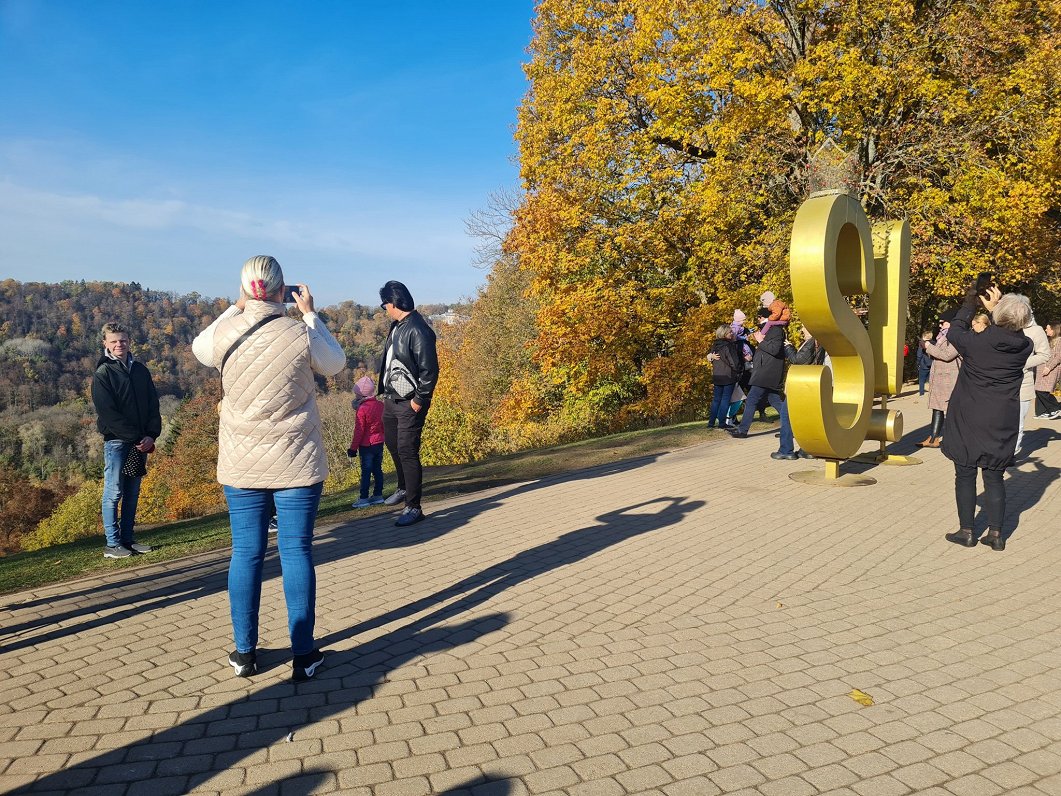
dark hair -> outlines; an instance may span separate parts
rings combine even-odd
[[[408,289],[403,283],[391,280],[387,282],[379,291],[381,302],[384,304],[389,303],[399,310],[406,312],[414,311],[415,303]]]

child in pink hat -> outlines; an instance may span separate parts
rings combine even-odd
[[[346,455],[351,458],[357,453],[360,463],[360,498],[353,504],[353,508],[361,508],[384,503],[382,465],[384,442],[383,413],[383,404],[375,396],[375,385],[371,377],[365,375],[355,383],[355,398],[353,405],[356,411],[354,434]],[[374,480],[374,489],[370,498],[369,491],[370,483]]]

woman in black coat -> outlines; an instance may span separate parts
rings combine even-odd
[[[999,288],[990,286],[982,303],[992,314],[993,324],[978,334],[970,329],[970,322],[981,301],[974,286],[967,292],[964,303],[952,322],[948,338],[964,360],[949,402],[942,446],[942,453],[955,463],[955,492],[960,530],[946,535],[947,540],[968,547],[976,546],[973,525],[975,511],[977,468],[983,473],[988,531],[982,542],[1002,551],[1006,545],[1001,535],[1005,506],[1004,470],[1013,460],[1019,428],[1020,391],[1025,363],[1033,345],[1022,332],[1031,315],[1027,298],[1014,294],[1001,295]]]
[[[707,358],[713,365],[712,379],[714,388],[708,423],[708,428],[714,428],[717,421],[718,427],[725,428],[731,425],[727,420],[731,397],[743,370],[743,354],[741,345],[735,341],[735,336],[730,325],[723,325],[718,327],[715,334],[716,340]]]

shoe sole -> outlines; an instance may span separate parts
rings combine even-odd
[[[104,558],[115,559],[123,559],[127,558],[132,557],[133,554],[124,555],[108,553],[104,552]]]

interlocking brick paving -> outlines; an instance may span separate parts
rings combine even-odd
[[[238,793],[461,794],[858,794],[1061,794],[1061,486],[1061,425],[1029,422],[1032,457],[1007,475],[1011,540],[1005,553],[948,545],[942,535],[955,528],[952,467],[937,450],[921,451],[922,466],[860,468],[879,481],[868,488],[832,489],[799,484],[786,475],[821,463],[773,461],[774,433],[757,424],[748,440],[713,439],[700,446],[427,505],[428,522],[396,529],[389,514],[321,529],[317,538],[318,636],[329,655],[316,680],[290,684],[285,612],[275,559],[263,591],[261,673],[251,681],[234,678],[225,658],[231,646],[223,555],[215,554],[9,596],[0,614],[0,791],[94,794]],[[909,432],[896,451],[913,453],[928,414],[923,398],[897,400]],[[848,695],[856,688],[875,701],[863,707]]]

